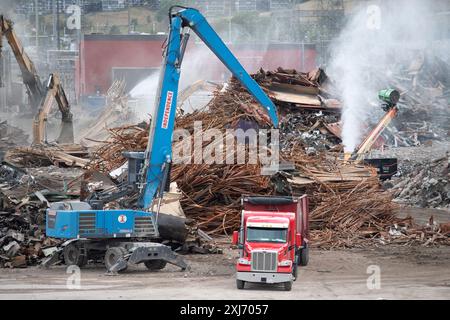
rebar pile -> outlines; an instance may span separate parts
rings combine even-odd
[[[292,176],[283,174],[272,177],[260,175],[261,165],[217,164],[174,164],[171,175],[172,181],[176,181],[184,196],[181,202],[185,215],[210,234],[229,234],[238,228],[240,221],[240,199],[242,195],[307,194],[311,200],[311,227],[312,245],[326,248],[337,247],[347,247],[366,244],[374,238],[379,239],[386,234],[390,227],[397,221],[393,212],[394,207],[391,194],[382,191],[374,169],[354,164],[344,163],[337,158],[335,151],[339,150],[338,140],[334,141],[335,149],[326,151],[319,149],[312,153],[307,152],[311,141],[300,134],[294,136],[285,134],[293,130],[290,125],[285,125],[281,134],[282,155],[283,161],[294,163],[297,173]],[[248,121],[260,128],[269,126],[269,119],[250,94],[234,78],[225,92],[216,92],[214,97],[204,110],[198,110],[191,114],[179,116],[176,121],[176,128],[182,128],[191,133],[192,144],[195,121],[201,121],[203,130],[213,128],[221,130],[238,127],[243,122]],[[106,172],[117,168],[125,162],[120,152],[127,150],[144,150],[147,144],[148,129],[142,125],[138,127],[123,127],[110,130],[111,136],[94,156],[91,167]],[[308,123],[301,124],[301,114],[306,110],[300,110],[297,121],[306,133],[311,130],[310,125],[318,122],[313,115],[322,116],[315,111],[305,118]],[[276,79],[304,79],[306,75],[294,74],[290,76],[281,75]],[[268,74],[261,71],[254,78],[264,83]],[[203,147],[210,145],[211,141],[203,141]],[[278,75],[269,73],[272,79]],[[283,190],[279,189],[280,184],[285,186]],[[282,141],[288,135],[289,141]],[[310,85],[318,85],[317,81]],[[334,115],[331,120],[336,121]]]

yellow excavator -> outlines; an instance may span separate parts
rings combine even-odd
[[[17,35],[14,31],[12,22],[0,14],[0,58],[2,53],[2,42],[4,36],[6,38],[10,46],[21,71],[23,82],[26,88],[32,110],[36,112],[33,123],[33,144],[44,144],[47,142],[46,131],[46,122],[53,103],[56,100],[62,116],[61,130],[56,142],[63,144],[69,144],[74,142],[74,138],[72,118],[72,114],[70,110],[70,106],[58,75],[56,74],[51,74],[45,87],[41,81],[34,64],[25,51]],[[2,84],[1,78],[0,85]]]
[[[70,110],[70,106],[59,77],[57,74],[51,74],[49,77],[46,88],[46,94],[40,105],[37,113],[34,119],[33,126],[33,144],[41,144],[47,140],[46,133],[46,122],[54,101],[56,100],[57,104],[62,116],[60,133],[55,142],[62,144],[67,144],[74,143],[73,116]]]

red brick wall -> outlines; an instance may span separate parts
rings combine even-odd
[[[121,36],[87,35],[82,42],[80,48],[79,79],[78,83],[79,95],[83,96],[95,93],[98,86],[103,95],[110,86],[112,81],[112,69],[115,67],[128,67],[155,68],[160,66],[162,59],[162,46],[165,36]]]

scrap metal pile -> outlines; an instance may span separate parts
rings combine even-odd
[[[129,97],[125,90],[126,84],[125,80],[115,80],[107,92],[106,97],[106,106],[101,113],[92,120],[87,127],[80,135],[80,143],[84,146],[95,146],[97,141],[106,139],[108,135],[105,129],[119,126],[125,123],[133,123],[136,119],[136,115],[133,110],[129,105]]]
[[[76,169],[60,169],[56,167],[50,167],[24,170],[12,167],[8,164],[2,164],[0,170],[0,267],[24,267],[38,264],[42,258],[51,254],[55,248],[61,241],[45,237],[45,212],[49,202],[61,201],[76,197],[79,192],[79,185],[70,185],[70,181],[76,176],[80,175],[80,171]]]

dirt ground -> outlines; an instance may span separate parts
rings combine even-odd
[[[2,269],[0,273],[0,299],[196,299],[369,299],[450,299],[450,247],[437,247],[433,248],[387,246],[378,248],[329,251],[311,250],[309,265],[300,269],[299,278],[294,284],[292,291],[287,292],[280,286],[257,284],[247,284],[245,290],[237,290],[235,285],[234,270],[234,261],[238,254],[237,250],[225,249],[224,254],[214,255],[194,255],[184,256],[192,268],[189,272],[181,272],[177,267],[169,266],[158,272],[149,272],[140,266],[129,268],[126,272],[116,276],[107,276],[102,266],[90,266],[82,270],[79,284],[66,270],[65,266],[57,266],[47,270],[34,267],[26,269]],[[367,281],[379,274],[379,282]]]
[[[177,267],[169,266],[158,272],[149,272],[142,266],[129,268],[126,272],[116,276],[107,276],[103,266],[89,266],[81,271],[78,284],[76,274],[68,273],[66,267],[58,266],[47,269],[32,267],[25,269],[0,269],[0,299],[178,299],[194,299],[198,300],[213,299],[340,299],[450,299],[450,247],[407,247],[391,245],[361,249],[322,251],[311,249],[309,266],[299,269],[299,278],[294,284],[291,292],[285,292],[281,286],[254,284],[247,284],[245,290],[236,290],[234,264],[238,254],[237,250],[224,249],[224,254],[214,255],[190,255],[185,257],[191,267],[191,271],[181,272]],[[416,148],[397,148],[384,153],[383,156],[399,156],[400,165],[440,157],[450,150],[450,142],[436,142],[431,146],[423,146]],[[412,215],[417,223],[426,223],[432,213],[437,223],[450,221],[450,212],[446,210],[415,208],[402,208],[397,214],[402,217]]]

